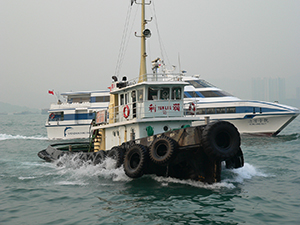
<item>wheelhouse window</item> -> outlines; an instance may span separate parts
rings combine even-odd
[[[125,103],[124,98],[124,94],[121,94],[120,97],[120,105],[124,105],[124,101]]]
[[[136,102],[136,91],[132,91],[131,94],[131,99],[133,103]]]
[[[143,96],[143,89],[138,89],[137,92],[138,97],[138,101],[139,103],[143,102],[144,97]]]
[[[180,100],[181,98],[181,88],[179,87],[173,87],[172,90],[172,99],[175,100]]]
[[[157,100],[158,92],[158,90],[154,90],[153,88],[149,87],[148,90],[148,100]]]
[[[160,98],[161,100],[165,100],[169,99],[170,95],[170,89],[168,88],[162,88],[160,91]]]
[[[125,104],[128,104],[128,94],[123,95],[125,96]]]

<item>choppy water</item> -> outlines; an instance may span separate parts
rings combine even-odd
[[[223,171],[221,184],[208,185],[198,182],[151,176],[147,176],[134,180],[127,178],[122,169],[112,169],[114,161],[106,161],[101,165],[96,166],[86,165],[79,166],[74,161],[62,167],[58,167],[54,164],[44,162],[37,157],[37,152],[45,148],[52,142],[47,140],[44,125],[45,115],[0,115],[0,224],[300,224],[300,124],[299,117],[278,137],[242,137],[242,147],[245,159],[245,166],[239,169]]]

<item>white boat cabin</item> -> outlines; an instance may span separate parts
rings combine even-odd
[[[127,82],[126,78],[119,82],[115,79],[111,86],[109,109],[98,112],[96,118],[96,125],[93,130],[100,129],[101,137],[101,150],[108,150],[115,146],[121,145],[124,142],[158,134],[174,129],[178,129],[191,124],[191,118],[184,117],[184,112],[183,108],[184,100],[184,86],[189,84],[180,80],[180,76],[176,76],[166,79],[166,76],[150,76],[144,81],[139,83],[135,80]]]

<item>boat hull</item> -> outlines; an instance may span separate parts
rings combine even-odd
[[[243,118],[239,117],[231,118],[223,118],[217,117],[213,115],[208,118],[212,121],[222,120],[230,122],[236,126],[240,134],[248,134],[260,136],[275,136],[278,134],[289,124],[299,115],[297,114],[279,114],[275,115],[257,115],[252,118],[247,118],[247,115],[244,115]],[[193,126],[201,125],[205,124],[205,118],[201,119],[201,116],[200,119],[201,120],[193,122]]]
[[[207,183],[213,183],[221,181],[221,162],[225,160],[227,168],[237,168],[242,167],[244,163],[243,154],[240,145],[240,135],[235,127],[231,123],[223,121],[219,121],[202,126],[188,127],[146,137],[121,143],[123,145],[115,146],[109,150],[94,151],[93,146],[94,142],[70,143],[61,143],[49,145],[46,149],[39,152],[38,156],[42,159],[48,162],[57,162],[59,166],[63,162],[58,160],[63,157],[71,159],[77,158],[83,161],[88,161],[95,165],[104,161],[106,157],[110,157],[116,160],[116,167],[123,166],[126,176],[133,178],[138,178],[146,174],[155,174],[159,176],[168,176],[183,179],[190,179],[200,181]]]
[[[76,124],[72,124],[68,125],[46,125],[47,132],[48,134],[48,138],[51,140],[59,139],[62,140],[81,139],[87,139],[89,138],[91,125],[89,124],[82,124],[74,125]]]

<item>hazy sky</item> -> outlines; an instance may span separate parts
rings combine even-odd
[[[40,108],[45,108],[56,99],[47,93],[50,88],[60,92],[107,89],[115,70],[127,12],[131,1],[129,0],[0,0],[0,74],[1,78],[0,89],[0,101],[18,105]],[[285,77],[287,86],[287,97],[295,97],[295,88],[300,86],[300,0],[293,0],[153,0],[160,34],[170,63],[177,66],[179,55],[181,68],[191,75],[199,74],[205,79],[243,98],[251,98],[251,78],[262,77]],[[139,5],[132,5],[131,19],[137,21],[129,26],[130,37],[121,73],[131,78],[138,76],[139,68],[140,39],[134,36],[134,32],[140,33],[140,28],[137,23],[140,17]],[[161,56],[157,41],[156,23],[154,20],[147,25],[152,32],[152,37],[147,41],[148,61]],[[154,17],[153,5],[147,10],[147,18]],[[147,69],[150,73],[150,64]]]

